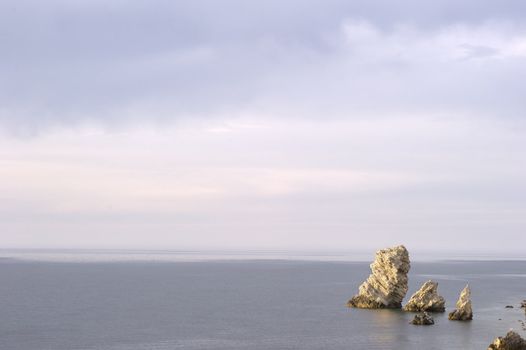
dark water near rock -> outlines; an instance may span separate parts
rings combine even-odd
[[[27,262],[5,259],[0,261],[0,350],[44,350],[219,349],[485,349],[495,336],[504,334],[511,328],[521,330],[518,320],[525,320],[524,311],[517,307],[522,299],[526,299],[526,262],[515,261],[473,262],[413,262],[410,274],[410,295],[427,279],[439,281],[439,290],[446,299],[449,312],[467,281],[472,287],[475,320],[469,323],[447,321],[447,314],[435,315],[436,325],[426,327],[409,325],[412,314],[398,311],[346,309],[345,303],[357,290],[358,285],[369,275],[368,263],[296,261],[134,262],[94,262],[90,263],[46,262]],[[515,305],[515,309],[504,309],[507,304]]]

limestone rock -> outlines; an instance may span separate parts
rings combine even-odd
[[[520,335],[513,331],[509,331],[505,337],[499,337],[494,340],[492,344],[489,345],[488,350],[526,350],[526,341]]]
[[[410,323],[414,325],[432,325],[434,324],[434,320],[431,315],[430,316],[427,312],[423,312],[415,315],[413,320]]]
[[[376,253],[375,261],[370,266],[372,273],[365,282],[362,283],[359,288],[359,294],[353,297],[347,304],[350,307],[378,309],[376,308],[401,308],[401,303],[407,292],[408,288],[408,274],[410,267],[409,254],[407,250],[403,245],[381,250]]]
[[[438,282],[429,281],[425,282],[422,286],[417,292],[413,294],[409,301],[404,307],[404,311],[419,312],[425,311],[436,312],[445,312],[445,300],[442,296],[438,295]]]
[[[454,320],[465,321],[472,320],[473,316],[471,301],[471,292],[468,284],[462,291],[458,300],[456,304],[456,308],[453,312],[449,313],[449,319]]]

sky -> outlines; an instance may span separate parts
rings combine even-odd
[[[254,249],[331,250],[368,250],[401,243],[414,250],[520,252],[526,244],[526,128],[524,86],[526,79],[526,5],[524,1],[319,0],[256,1],[234,0],[122,1],[82,0],[5,0],[0,3],[0,243],[5,248]]]

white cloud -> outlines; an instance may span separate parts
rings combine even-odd
[[[509,59],[525,57],[524,44],[526,40],[526,28],[504,21],[498,22],[492,21],[481,24],[452,24],[437,28],[431,31],[422,31],[417,27],[402,24],[389,31],[384,31],[367,21],[348,19],[342,25],[342,31],[344,35],[344,46],[348,48],[350,58],[356,58],[365,61],[383,61],[398,60],[408,63],[424,63],[428,65],[434,63],[454,63],[459,60],[470,59]]]
[[[188,246],[239,247],[354,248],[352,238],[374,233],[380,245],[403,241],[417,248],[425,244],[414,240],[423,232],[435,234],[440,240],[425,242],[440,248],[444,237],[463,235],[467,240],[499,230],[503,236],[515,238],[525,223],[522,203],[526,190],[523,184],[524,136],[517,123],[478,119],[398,117],[389,119],[336,121],[329,123],[312,120],[253,118],[237,118],[220,122],[197,122],[161,129],[146,126],[114,132],[94,128],[65,129],[27,140],[4,138],[0,140],[0,234],[6,245],[77,246]],[[497,244],[490,237],[471,245],[484,249]],[[217,125],[228,125],[229,132],[209,132]],[[90,228],[98,234],[88,235]]]
[[[417,245],[423,231],[441,239],[462,236],[466,244],[486,248],[496,246],[495,240],[478,238],[498,232],[519,242],[524,226],[524,156],[525,140],[523,83],[526,79],[525,3],[503,4],[481,0],[432,2],[371,0],[361,1],[332,0],[317,2],[271,0],[259,2],[232,0],[225,2],[161,1],[154,6],[147,2],[76,2],[57,0],[45,4],[30,2],[5,1],[0,3],[0,30],[5,54],[0,59],[0,153],[0,237],[7,245],[144,245],[153,242],[175,246],[205,243],[216,246],[340,246],[357,242],[352,237],[377,234],[377,245],[406,240]]]

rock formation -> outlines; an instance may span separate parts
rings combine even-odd
[[[462,291],[458,300],[456,304],[456,308],[453,312],[449,313],[449,320],[456,320],[463,321],[472,320],[473,316],[471,302],[471,297],[470,299],[471,292],[468,284]]]
[[[445,300],[442,296],[438,295],[438,282],[428,281],[427,280],[417,292],[413,294],[409,301],[404,307],[404,311],[419,312],[425,311],[436,312],[445,312]]]
[[[353,297],[347,304],[349,307],[366,308],[401,308],[401,303],[407,292],[408,288],[408,274],[410,267],[409,255],[407,249],[401,245],[394,247],[381,250],[376,253],[375,261],[370,265],[372,273],[365,282],[362,283],[359,288],[359,294]]]
[[[413,320],[410,323],[414,325],[432,325],[434,324],[434,320],[433,319],[427,312],[423,312],[415,315]]]
[[[526,350],[526,342],[520,335],[513,331],[509,331],[505,337],[499,337],[494,340],[492,344],[489,345],[488,350]]]
[[[526,300],[523,300],[521,303],[520,308],[526,308]]]

